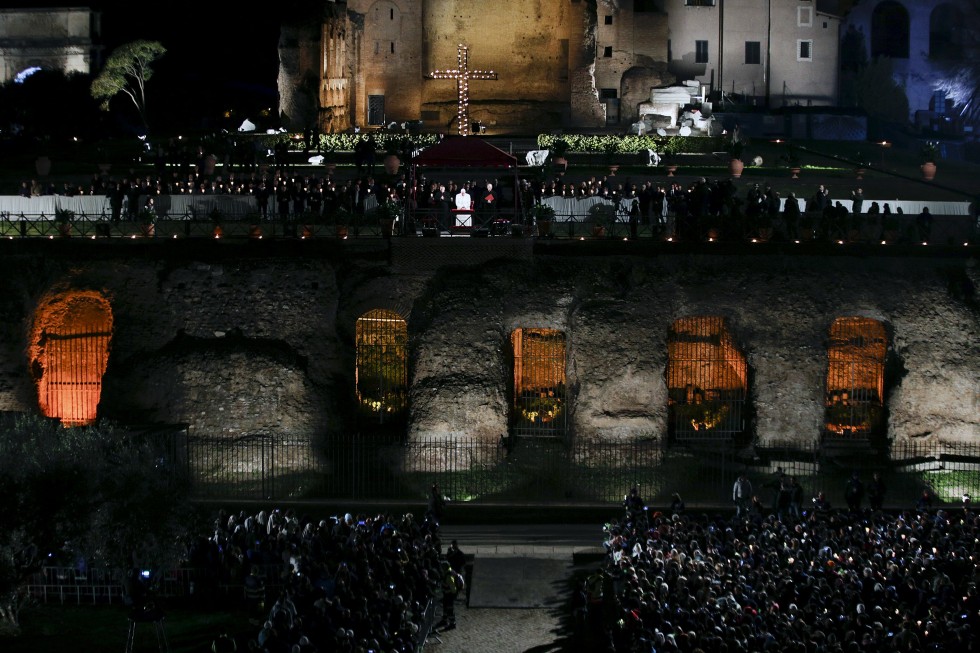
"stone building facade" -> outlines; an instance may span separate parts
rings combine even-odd
[[[469,119],[483,124],[489,132],[626,126],[637,120],[639,104],[650,100],[650,90],[682,80],[697,80],[709,96],[718,91],[737,94],[761,105],[833,105],[837,98],[838,42],[839,19],[811,0],[772,3],[765,0],[692,1],[688,0],[555,0],[490,3],[473,0],[350,0],[346,3],[325,3],[321,13],[296,19],[282,27],[280,87],[281,113],[293,127],[307,126],[309,111],[297,109],[310,101],[308,77],[317,74],[320,127],[340,131],[352,125],[371,127],[418,121],[432,129],[453,131],[458,108],[455,81],[429,78],[430,72],[456,68],[458,44],[469,45],[470,68],[496,71],[498,79],[470,81]]]
[[[27,69],[35,67],[62,71],[66,74],[75,73],[90,74],[96,70],[100,60],[101,14],[88,8],[72,7],[45,9],[0,9],[0,83],[6,83]]]
[[[849,2],[842,28],[842,35],[856,36],[864,55],[869,61],[880,57],[890,60],[895,82],[904,89],[909,102],[909,119],[925,127],[943,128],[940,124],[954,122],[964,110],[970,108],[976,90],[969,77],[957,78],[955,73],[959,65],[976,56],[974,38],[970,35],[980,23],[980,15],[974,4],[949,2],[945,0],[875,0],[860,2]]]
[[[822,10],[823,4],[812,0],[771,2],[767,0],[665,0],[665,9],[669,17],[670,37],[669,70],[680,79],[694,79],[709,89],[736,95],[758,105],[776,108],[789,105],[824,106],[837,104],[839,59],[838,50],[839,17]]]

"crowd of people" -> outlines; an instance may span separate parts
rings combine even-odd
[[[572,183],[562,176],[543,181],[521,180],[516,191],[511,178],[485,178],[456,181],[449,179],[410,178],[405,169],[393,176],[376,169],[373,156],[358,156],[356,167],[340,175],[321,168],[288,165],[286,156],[276,157],[274,165],[226,166],[215,171],[213,162],[201,149],[191,163],[155,167],[155,174],[141,175],[132,170],[118,178],[100,170],[85,184],[66,183],[60,188],[34,180],[22,182],[18,194],[25,197],[55,194],[105,196],[111,203],[114,219],[134,219],[140,211],[151,210],[159,195],[243,195],[256,197],[255,209],[262,219],[329,218],[340,210],[357,216],[379,203],[392,200],[421,220],[451,227],[453,212],[470,210],[485,222],[516,206],[521,215],[517,220],[526,221],[530,207],[549,197],[583,198],[598,197],[630,209],[623,212],[634,225],[648,225],[653,235],[667,235],[686,240],[737,239],[772,233],[790,240],[810,237],[837,240],[859,231],[869,239],[882,239],[887,230],[892,207],[872,202],[866,206],[861,188],[850,191],[851,209],[832,199],[828,190],[821,184],[811,197],[799,198],[791,191],[785,199],[769,184],[744,184],[744,193],[732,179],[697,178],[686,185],[671,179],[634,180],[627,176],[595,176]],[[926,209],[915,221],[915,234],[902,234],[920,240],[928,240],[933,219]]]
[[[980,627],[980,596],[977,592],[980,520],[967,499],[958,509],[934,509],[924,500],[915,509],[891,513],[861,507],[867,488],[848,487],[848,509],[834,510],[816,499],[797,516],[745,505],[737,482],[732,495],[739,512],[734,518],[639,509],[643,502],[636,491],[627,496],[625,515],[606,524],[606,561],[578,588],[573,605],[578,633],[588,650],[624,652],[782,651],[793,653],[977,650]],[[872,488],[868,499],[878,501]]]
[[[419,649],[434,621],[436,600],[458,593],[456,570],[465,560],[454,541],[443,556],[438,523],[431,514],[420,520],[408,513],[399,518],[386,514],[337,516],[319,520],[278,509],[255,514],[219,512],[212,535],[195,540],[188,553],[188,564],[194,568],[211,570],[221,584],[241,587],[257,632],[248,649],[271,653],[295,653],[365,651],[410,653]],[[233,637],[215,639],[215,648],[237,646]],[[455,623],[451,605],[443,614],[444,624]]]

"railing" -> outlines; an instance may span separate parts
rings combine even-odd
[[[778,468],[797,478],[806,493],[824,492],[835,505],[843,505],[843,490],[852,471],[858,471],[866,482],[874,471],[880,473],[887,487],[886,505],[912,506],[925,488],[930,488],[939,501],[958,501],[962,494],[980,495],[980,443],[957,445],[905,442],[880,453],[869,449],[843,451],[813,443],[753,447],[747,450],[711,442],[671,444],[655,439],[625,441],[563,441],[559,439],[503,438],[498,442],[474,442],[448,438],[422,438],[406,442],[350,434],[321,444],[261,437],[237,442],[193,437],[175,451],[186,452],[185,464],[194,496],[202,498],[276,499],[299,498],[325,498],[349,501],[401,500],[423,503],[434,481],[452,501],[479,503],[619,503],[628,488],[637,483],[645,497],[655,505],[667,505],[675,491],[690,505],[729,506],[733,482],[739,473],[746,472],[763,501],[767,501],[767,485]]]
[[[121,569],[99,568],[81,570],[73,567],[52,567],[44,567],[30,577],[26,585],[27,590],[34,599],[42,603],[106,604],[124,601],[128,597],[127,586],[131,584],[127,577],[127,572]],[[244,599],[244,578],[233,578],[227,570],[180,567],[156,572],[144,581],[153,596],[164,598],[186,598],[198,594],[223,597],[234,600]],[[276,594],[282,586],[281,577],[284,565],[254,565],[264,583],[267,596]]]
[[[345,226],[341,234],[336,225],[296,217],[284,221],[272,218],[259,220],[256,216],[229,216],[217,221],[210,219],[157,219],[152,225],[126,220],[116,222],[94,218],[77,218],[68,223],[62,223],[49,216],[30,214],[13,216],[0,213],[0,239],[90,239],[94,240],[121,239],[147,242],[191,238],[236,239],[287,238],[305,239],[326,237],[359,238],[377,238],[383,235],[377,221],[360,215]]]

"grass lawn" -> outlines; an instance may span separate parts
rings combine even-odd
[[[0,637],[0,649],[6,653],[62,653],[72,651],[91,653],[112,652],[119,653],[126,650],[129,609],[120,605],[104,606],[75,606],[43,605],[26,609],[21,616],[22,633],[17,637]],[[258,635],[258,627],[250,625],[247,616],[239,610],[221,610],[208,607],[173,606],[165,609],[165,629],[172,653],[189,653],[208,652],[215,637],[225,633],[236,638],[239,651],[246,651],[248,640]],[[134,640],[134,652],[154,652],[159,651],[153,624],[138,623]]]

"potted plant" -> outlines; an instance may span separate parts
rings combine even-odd
[[[863,180],[865,174],[869,165],[865,157],[862,152],[856,152],[855,158],[857,165],[855,169],[856,179]]]
[[[402,204],[395,199],[389,198],[379,203],[375,213],[380,229],[382,237],[389,238],[393,235],[394,224],[402,215]]]
[[[551,206],[541,203],[536,203],[531,210],[531,215],[536,226],[538,237],[546,237],[550,235],[551,226],[555,216],[555,211]]]
[[[796,152],[795,148],[791,145],[788,150],[788,152],[779,158],[790,171],[793,179],[798,179],[801,169],[801,162]]]
[[[60,235],[64,237],[67,237],[71,235],[71,229],[75,214],[72,210],[64,208],[57,208],[55,211],[55,219],[56,227]]]
[[[678,165],[675,160],[675,156],[679,151],[682,140],[678,137],[671,137],[661,143],[661,147],[663,152],[661,156],[661,162],[665,167],[668,177],[673,177],[678,168]]]
[[[345,239],[348,237],[349,225],[351,221],[352,215],[351,211],[347,208],[343,206],[337,206],[333,211],[331,215],[331,219],[334,225],[335,230],[335,234],[338,238]],[[312,233],[312,227],[308,226],[304,228],[304,238],[309,228]]]
[[[613,204],[600,203],[593,205],[589,211],[590,220],[592,224],[592,235],[597,238],[605,237],[607,227],[615,221],[616,206]]]
[[[222,212],[215,206],[208,214],[213,226],[212,234],[214,238],[221,238],[223,235],[223,225],[222,227],[223,216]]]
[[[155,237],[155,224],[157,217],[155,212],[148,207],[144,207],[137,215],[137,219],[140,225],[141,233],[144,237]]]
[[[935,141],[926,141],[923,145],[920,153],[921,163],[920,168],[924,180],[931,181],[934,179],[937,169],[936,162],[939,157],[938,143]]]
[[[729,172],[733,178],[740,178],[744,168],[744,163],[742,160],[744,149],[744,143],[737,137],[733,135],[732,139],[728,143],[726,148],[730,158],[729,163]]]
[[[620,152],[620,143],[617,137],[607,137],[602,147],[606,163],[609,167],[609,176],[614,176],[619,169],[619,165],[615,163],[616,159],[616,155]]]
[[[551,148],[552,163],[563,171],[567,170],[568,162],[566,156],[570,146],[567,140],[561,137],[557,137],[552,141]]]

